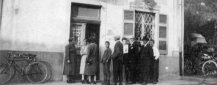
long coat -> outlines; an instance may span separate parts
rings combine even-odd
[[[123,62],[123,44],[119,41],[117,41],[114,47],[114,51],[112,57],[113,60],[117,60]]]
[[[76,49],[74,44],[68,44],[65,48],[65,53],[64,66],[63,75],[75,75],[75,71],[76,61],[75,63],[76,59]],[[70,60],[70,63],[67,63],[67,60]]]
[[[140,61],[139,59],[140,63],[139,61],[140,67],[140,75],[141,73],[140,77],[143,83],[144,82],[149,82],[152,75],[151,74],[150,75],[152,66],[153,62],[152,64],[154,58],[153,54],[153,50],[151,46],[149,45],[145,46],[142,46],[140,56]]]
[[[88,45],[87,52],[87,56],[85,68],[84,75],[96,75],[99,61],[98,60],[98,53],[97,44],[95,43],[91,43]]]
[[[139,62],[141,70],[146,70],[148,67],[149,69],[149,67],[152,63],[152,61],[154,58],[153,50],[151,46],[147,45],[148,46],[142,46],[140,53],[140,57]]]

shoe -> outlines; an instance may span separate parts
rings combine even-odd
[[[84,84],[85,84],[85,80],[82,80],[81,83]]]
[[[71,80],[67,80],[67,83],[73,83],[73,81]]]
[[[117,83],[113,83],[112,85],[117,85]]]
[[[128,81],[127,84],[132,84],[136,82]]]
[[[157,84],[156,80],[155,82],[154,80],[153,84]]]
[[[137,81],[136,84],[142,84],[142,81]]]
[[[132,84],[139,84],[139,82],[132,82]]]
[[[91,84],[91,82],[87,80],[86,79],[86,84]]]
[[[142,85],[147,85],[147,83],[145,82],[143,82]]]
[[[110,85],[110,81],[108,80],[106,83],[106,85]]]
[[[106,83],[108,82],[104,81],[103,80],[102,85],[108,85]]]
[[[90,83],[95,84],[96,84],[96,81],[93,81]]]

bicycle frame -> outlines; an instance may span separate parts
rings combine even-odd
[[[9,67],[13,67],[15,71],[16,71],[22,75],[23,76],[27,75],[25,73],[25,69],[30,63],[35,61],[35,59],[30,58],[30,55],[16,54],[15,55],[9,54],[8,57],[9,58],[7,64],[9,64]],[[18,66],[17,62],[23,62],[23,61],[28,64],[25,64],[24,68],[22,68],[19,64]]]
[[[19,73],[23,76],[25,75],[25,69],[24,71],[25,67],[26,67],[25,65],[24,68],[23,68],[15,62],[13,60],[12,63],[13,64],[9,65],[13,67],[15,71]]]

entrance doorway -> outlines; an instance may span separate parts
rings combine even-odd
[[[100,28],[100,24],[98,23],[80,23],[72,22],[71,24],[70,33],[70,37],[75,37],[77,42],[77,44],[75,45],[77,49],[76,51],[77,51],[76,61],[76,65],[75,70],[76,68],[76,74],[75,79],[77,80],[81,80],[80,69],[81,58],[82,56],[80,54],[80,50],[82,46],[83,40],[86,39],[90,38],[91,37],[95,37],[95,40],[94,41],[97,45],[99,48],[99,42]],[[99,79],[99,68],[98,70],[97,75],[97,79]],[[99,49],[98,51],[98,55],[97,56],[99,62]],[[98,66],[99,67],[99,63]]]
[[[76,61],[76,65],[75,70],[76,68],[76,73],[75,80],[81,80],[80,67],[81,59],[80,50],[84,39],[87,39],[91,37],[94,37],[94,40],[98,46],[99,48],[100,24],[100,14],[101,6],[99,5],[86,4],[76,3],[71,3],[71,7],[70,28],[70,37],[75,37],[77,42],[76,46],[77,52]],[[96,75],[97,75],[97,79],[99,79],[99,68],[98,71]],[[97,56],[99,62],[99,49],[98,51],[98,55]],[[98,66],[99,67],[99,63]]]
[[[85,36],[85,38],[88,39],[88,38],[94,36],[92,37],[96,37],[95,38],[94,42],[97,44],[98,50],[97,57],[97,61],[100,62],[99,53],[99,44],[100,36],[99,38],[100,34],[100,24],[97,24],[87,23],[86,29],[85,33],[86,31]],[[97,80],[99,80],[100,71],[99,67],[100,65],[98,62],[98,68],[96,76],[97,74]]]

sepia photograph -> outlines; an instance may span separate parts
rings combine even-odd
[[[0,0],[0,85],[217,85],[217,0]]]

